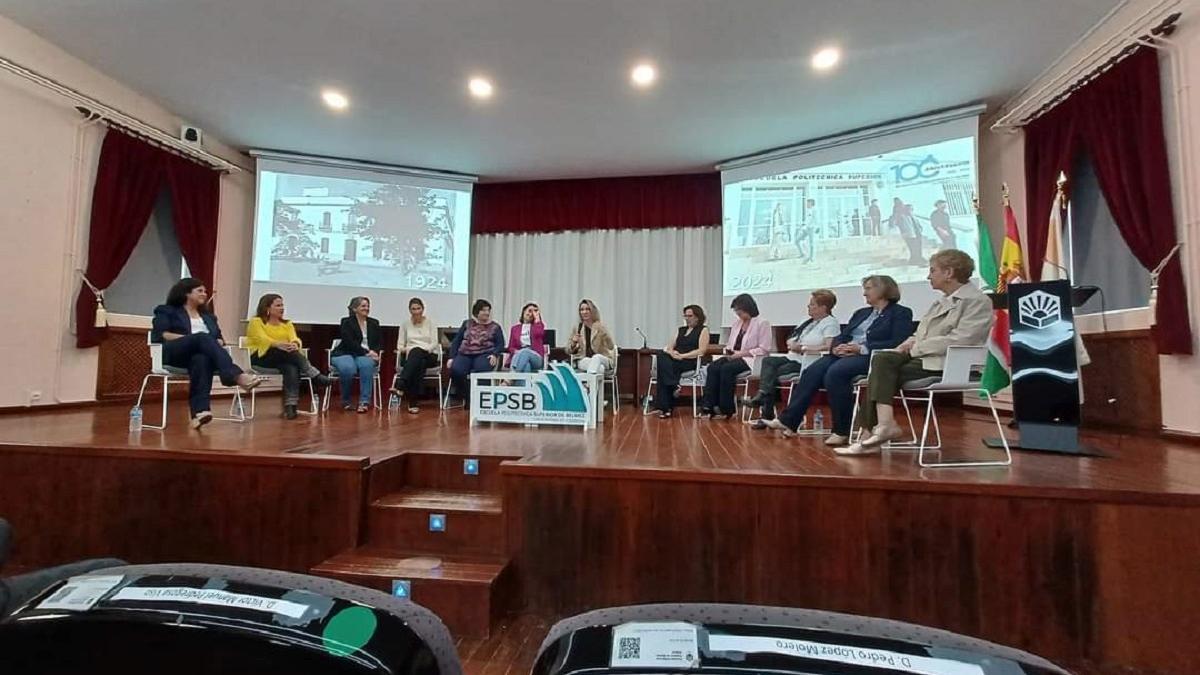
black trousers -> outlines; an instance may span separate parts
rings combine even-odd
[[[420,397],[423,390],[423,381],[426,370],[438,365],[436,356],[419,347],[413,347],[401,359],[402,366],[396,377],[396,382],[395,386],[411,399]]]
[[[731,415],[735,412],[735,397],[736,379],[738,375],[750,370],[750,366],[741,358],[722,358],[711,363],[707,368],[703,407],[710,410],[714,410],[722,414]]]
[[[662,411],[670,411],[676,406],[676,391],[683,373],[696,370],[696,359],[677,360],[664,353],[659,353],[657,359],[656,376],[657,380],[652,407]]]
[[[311,365],[305,356],[300,352],[286,352],[271,346],[262,356],[251,354],[251,365],[279,370],[282,376],[283,405],[295,405],[299,402],[300,382],[302,376],[314,377],[320,374],[318,369]]]
[[[768,420],[775,418],[775,404],[778,398],[778,387],[779,379],[783,376],[801,372],[803,368],[802,364],[785,356],[768,356],[763,359],[760,375],[759,389],[762,399],[762,418]]]

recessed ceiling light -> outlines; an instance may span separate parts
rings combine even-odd
[[[492,84],[488,79],[481,77],[474,77],[469,80],[468,87],[469,91],[472,96],[478,99],[489,99],[493,94],[494,89]]]
[[[652,64],[646,63],[640,63],[631,70],[630,76],[632,83],[636,86],[644,88],[653,84],[657,78],[657,73],[656,69]]]
[[[347,96],[340,92],[332,89],[326,89],[321,92],[322,101],[330,108],[339,111],[347,109],[349,102]]]
[[[836,47],[826,47],[817,51],[812,55],[811,62],[812,68],[819,71],[828,70],[834,67],[840,60],[840,50]]]

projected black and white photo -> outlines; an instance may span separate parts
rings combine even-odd
[[[919,281],[925,278],[929,255],[941,249],[956,248],[972,252],[977,249],[977,227],[972,203],[976,184],[974,138],[966,137],[787,173],[731,183],[724,186],[724,293],[756,292],[765,293],[824,287],[856,286],[868,274],[890,274],[900,283]]]
[[[456,237],[464,201],[469,203],[469,193],[449,190],[294,174],[264,176],[263,187],[272,186],[272,192],[259,195],[273,204],[269,236],[269,280],[282,283],[332,284],[365,288],[428,290],[453,292],[456,263],[465,263],[465,251],[457,252]]]

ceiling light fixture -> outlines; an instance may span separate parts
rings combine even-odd
[[[811,60],[811,65],[814,70],[823,71],[833,68],[840,60],[841,54],[839,48],[830,46],[820,49],[813,54]]]
[[[656,69],[652,64],[646,63],[640,63],[631,70],[630,77],[633,84],[638,87],[643,88],[651,86],[657,80],[657,73]]]
[[[481,77],[472,77],[468,83],[468,90],[473,97],[479,99],[488,99],[493,95],[494,89],[492,84],[488,79]]]
[[[337,111],[342,111],[348,108],[349,102],[348,97],[344,94],[338,91],[331,89],[326,89],[321,92],[322,101],[330,108]]]

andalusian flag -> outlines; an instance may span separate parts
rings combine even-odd
[[[988,358],[982,377],[981,385],[990,393],[994,393],[1008,386],[1010,379],[1011,349],[1009,330],[1009,317],[1006,309],[995,309],[993,326],[988,345]],[[1006,233],[1002,248],[999,271],[989,271],[996,276],[992,279],[983,276],[985,284],[991,285],[997,294],[1006,292],[1008,284],[1023,281],[1024,274],[1019,232],[1011,204],[1005,203]],[[981,230],[980,243],[981,275],[989,272],[987,261],[992,259],[990,243],[985,231]],[[985,256],[984,241],[988,243]]]

